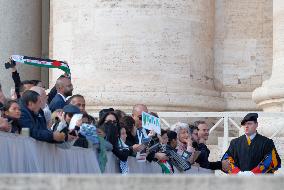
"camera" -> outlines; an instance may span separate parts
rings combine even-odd
[[[12,60],[10,60],[10,61],[5,63],[5,69],[7,69],[12,68],[16,66],[16,62]]]

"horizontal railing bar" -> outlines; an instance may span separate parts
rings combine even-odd
[[[162,118],[184,118],[191,117],[189,118],[200,117],[206,117],[210,118],[219,117],[233,117],[240,118],[244,117],[247,113],[252,113],[250,112],[257,113],[258,113],[259,117],[284,117],[284,112],[259,112],[249,111],[247,112],[157,112],[158,116]],[[92,114],[94,117],[98,117],[99,115],[99,113],[94,113]],[[131,115],[131,113],[128,113],[126,114]]]

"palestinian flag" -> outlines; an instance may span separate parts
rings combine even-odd
[[[36,58],[32,57],[17,55],[12,55],[10,59],[18,63],[26,64],[38,67],[55,68],[61,69],[69,75],[70,73],[70,69],[67,63],[62,61],[53,60],[49,59]]]
[[[162,161],[158,161],[158,163],[162,169],[162,173],[167,174],[173,174],[174,172],[172,167],[169,162],[165,160],[160,160]]]

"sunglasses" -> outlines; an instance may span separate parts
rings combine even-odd
[[[109,121],[105,121],[105,123],[110,124],[117,125],[118,122],[114,120],[107,120]]]

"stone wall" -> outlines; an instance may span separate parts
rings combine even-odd
[[[121,1],[117,0],[99,1],[53,0],[52,5],[52,22],[51,49],[52,57],[56,59],[64,59],[69,61],[73,77],[73,83],[75,87],[75,91],[85,95],[90,109],[100,109],[100,106],[111,106],[129,109],[136,103],[144,103],[157,110],[163,111],[168,110],[178,111],[185,110],[202,110],[207,111],[212,110],[219,111],[223,109],[224,105],[220,92],[215,91],[213,83],[214,73],[213,67],[214,59],[213,55],[214,19],[214,0],[185,1],[159,0]],[[56,71],[52,71],[51,81],[54,82],[59,75]]]
[[[261,85],[263,81],[268,79],[271,75],[273,52],[273,0],[216,0],[215,31],[214,55],[215,59],[214,71],[215,73],[215,84],[217,89],[221,91],[226,102],[226,106],[225,110],[255,110],[256,106],[251,97],[253,90]]]
[[[20,189],[39,190],[37,189],[46,190],[51,190],[49,189],[58,190],[64,189],[73,190],[77,189],[92,190],[131,190],[150,189],[161,190],[170,189],[168,190],[177,189],[197,189],[202,190],[213,189],[224,190],[231,189],[229,190],[271,189],[279,189],[284,186],[284,176],[263,176],[251,177],[247,176],[241,177],[229,177],[201,176],[179,175],[174,176],[166,175],[140,175],[132,176],[110,175],[56,175],[52,174],[48,175],[21,175],[2,175],[0,178],[0,188],[9,190]]]
[[[0,0],[0,18],[1,22],[0,31],[0,80],[4,92],[9,98],[10,94],[10,88],[15,86],[14,85],[11,75],[11,71],[4,68],[4,62],[7,62],[9,57],[14,54],[24,55],[31,56],[40,57],[41,55],[41,1],[37,0],[26,0],[22,1],[16,0]],[[40,79],[40,70],[34,67],[24,65],[26,66],[19,66],[18,69],[22,80],[36,79]]]
[[[272,61],[272,0],[207,0],[191,1],[151,0],[127,1],[112,0],[106,1],[80,1],[52,0],[51,5],[51,22],[50,53],[53,58],[58,59],[68,60],[71,67],[75,92],[86,96],[89,110],[95,111],[108,106],[129,110],[134,103],[145,103],[155,110],[166,111],[212,111],[235,110],[256,110],[256,105],[251,99],[251,92],[270,76]],[[60,72],[53,70],[50,77],[51,82],[54,83]]]

